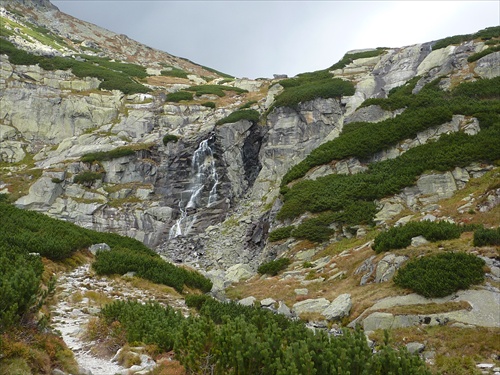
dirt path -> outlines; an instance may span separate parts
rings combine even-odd
[[[86,264],[58,277],[56,289],[58,303],[52,308],[53,328],[61,332],[62,337],[68,346],[74,353],[76,359],[84,374],[101,375],[128,374],[129,370],[106,358],[100,358],[91,349],[96,346],[95,342],[85,340],[84,335],[87,324],[91,318],[95,317],[100,312],[100,305],[115,300],[137,300],[143,302],[155,300],[160,303],[170,305],[187,313],[188,311],[184,303],[183,299],[166,293],[163,286],[159,286],[154,290],[141,289],[134,286],[130,279],[120,278],[95,277],[90,270],[90,265]]]

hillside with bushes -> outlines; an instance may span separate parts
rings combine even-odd
[[[0,281],[0,374],[256,374],[494,374],[499,371],[500,295],[500,83],[499,63],[500,30],[498,26],[410,46],[350,51],[327,68],[290,77],[241,79],[149,47],[60,12],[46,0],[0,2]]]

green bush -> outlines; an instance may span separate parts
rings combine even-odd
[[[193,94],[189,92],[183,91],[177,91],[179,92],[169,93],[166,97],[166,101],[170,102],[174,102],[187,101],[193,100]]]
[[[220,97],[224,97],[226,91],[232,91],[239,94],[246,93],[249,91],[236,87],[221,85],[199,85],[197,86],[193,86],[185,90],[195,92],[195,96],[208,95],[216,95]]]
[[[119,147],[110,151],[98,152],[89,153],[82,156],[80,159],[83,162],[90,163],[103,161],[107,161],[127,156],[134,155],[135,153],[134,149],[130,147],[125,146],[123,147]]]
[[[468,57],[467,61],[469,62],[473,62],[478,60],[483,57],[492,53],[500,51],[500,45],[496,45],[496,46],[491,47],[484,50],[480,52],[474,54]]]
[[[168,306],[164,307],[157,303],[152,302],[144,304],[134,301],[115,301],[103,307],[100,314],[109,325],[118,320],[125,329],[126,336],[128,343],[139,342],[146,344],[155,344],[163,351],[172,351],[175,342],[178,326],[183,322],[184,318],[181,313]]]
[[[473,243],[474,246],[500,246],[500,227],[493,229],[480,228],[474,232]]]
[[[438,89],[438,81],[432,82],[424,87],[418,94],[409,96],[401,94],[411,92],[414,82],[391,93],[391,97],[406,97],[406,110],[395,118],[376,123],[356,123],[346,127],[345,131],[337,138],[323,144],[311,152],[303,161],[291,168],[283,178],[280,191],[283,196],[284,203],[276,218],[280,220],[295,218],[306,212],[316,213],[327,212],[343,212],[344,216],[340,218],[332,218],[314,225],[321,231],[326,232],[325,227],[335,220],[343,219],[345,225],[355,225],[357,219],[359,223],[371,224],[376,210],[373,204],[375,200],[398,193],[402,188],[413,185],[421,174],[427,171],[449,171],[456,167],[464,167],[473,162],[493,162],[500,158],[500,149],[495,146],[500,140],[500,95],[497,89],[500,83],[500,77],[492,79],[485,79],[459,85],[451,93],[445,93]],[[304,176],[313,167],[354,156],[363,160],[397,142],[403,139],[413,138],[418,132],[450,120],[453,114],[460,114],[477,117],[482,130],[476,135],[470,136],[460,132],[442,136],[436,141],[410,149],[397,158],[370,164],[367,171],[353,175],[340,175],[334,174],[312,180],[299,181],[289,188],[287,184]],[[310,224],[303,224],[309,227],[308,233],[315,233]],[[355,201],[359,209],[352,205]]]
[[[432,49],[435,50],[446,47],[453,44],[459,44],[467,41],[476,39],[480,38],[484,40],[500,36],[500,25],[495,27],[489,27],[481,30],[473,34],[456,35],[438,40],[433,46]]]
[[[244,109],[248,109],[255,104],[259,103],[258,102],[254,100],[250,101],[248,101],[248,102],[244,104],[239,107],[240,110]]]
[[[411,222],[403,226],[395,227],[390,228],[388,231],[380,233],[375,239],[372,248],[378,253],[384,252],[389,250],[405,248],[411,244],[411,238],[418,236],[423,236],[429,241],[433,242],[452,239],[459,238],[462,232],[467,228],[459,225],[443,221],[439,222],[422,221],[418,222]]]
[[[98,88],[108,90],[119,90],[126,94],[141,93],[145,93],[151,90],[143,85],[134,81],[133,77],[144,78],[147,76],[145,68],[138,65],[116,62],[112,62],[107,59],[84,55],[82,57],[87,61],[78,61],[72,58],[55,56],[56,57],[36,56],[16,48],[12,43],[6,40],[2,40],[0,44],[0,54],[5,54],[9,56],[9,60],[12,64],[21,65],[38,65],[45,70],[71,70],[74,75],[81,78],[86,77],[95,77],[102,81]]]
[[[270,232],[268,237],[269,241],[274,242],[279,241],[283,239],[289,238],[293,229],[294,229],[294,226],[287,226],[285,227],[278,228],[275,230]]]
[[[110,251],[98,251],[95,261],[92,266],[96,273],[101,275],[118,274],[124,274],[128,272],[135,272],[138,276],[156,283],[171,286],[179,292],[183,291],[184,286],[201,290],[203,292],[209,292],[212,287],[211,281],[195,271],[191,271],[174,265],[163,260],[156,254],[151,254],[141,253],[125,248],[115,247]]]
[[[273,104],[270,109],[271,110],[278,107],[285,107],[296,108],[299,104],[319,98],[338,98],[342,96],[349,96],[354,94],[355,90],[353,85],[351,82],[336,78],[327,78],[317,81],[305,82],[301,84],[288,86],[284,85],[285,89],[278,95],[277,95]],[[283,81],[279,83],[283,85]]]
[[[484,270],[483,272],[484,261],[476,256],[461,252],[455,253],[442,253],[412,260],[400,269],[394,279],[395,285],[413,290],[415,292],[428,298],[444,297],[462,289],[466,289],[473,285],[482,283],[484,279]]]
[[[179,139],[180,138],[175,135],[171,134],[166,134],[163,138],[163,143],[166,147],[167,144],[171,142],[173,143],[177,143]]]
[[[33,306],[40,289],[41,277],[43,270],[43,265],[40,257],[35,255],[29,255],[27,250],[20,247],[7,244],[2,241],[0,244],[0,302],[0,333],[4,332],[14,325],[18,323],[20,319],[28,313]],[[8,229],[4,227],[2,230]]]
[[[200,105],[207,107],[208,108],[214,109],[216,108],[216,104],[214,102],[208,101],[209,102],[205,102]]]
[[[357,59],[364,58],[366,58],[378,56],[384,53],[385,53],[385,48],[376,48],[378,49],[367,51],[348,54],[345,54],[341,60],[330,67],[328,70],[332,70],[341,69],[348,65]]]
[[[85,171],[73,177],[73,182],[75,183],[82,184],[87,186],[91,185],[95,181],[103,178],[102,173],[95,172],[89,171]]]
[[[194,308],[199,311],[207,300],[211,299],[212,298],[206,295],[191,294],[187,294],[185,297],[185,302],[187,307]]]
[[[267,274],[273,276],[277,275],[282,270],[286,269],[291,262],[289,258],[281,258],[279,259],[270,261],[259,266],[258,271],[259,274]]]
[[[260,115],[258,111],[250,109],[251,110],[238,110],[232,113],[228,116],[217,121],[216,125],[221,125],[227,123],[234,123],[243,120],[247,120],[256,123],[260,120]]]
[[[417,355],[410,355],[406,349],[396,350],[384,344],[375,353],[368,347],[364,333],[360,330],[349,331],[345,330],[341,336],[331,337],[323,331],[312,332],[300,322],[295,322],[266,310],[242,306],[235,303],[222,303],[208,297],[202,305],[198,317],[183,318],[180,314],[176,315],[171,308],[162,308],[156,304],[141,305],[135,302],[116,302],[103,308],[101,316],[109,326],[116,320],[125,331],[128,340],[158,345],[162,350],[168,350],[173,346],[176,357],[185,368],[188,373],[199,374],[209,368],[211,374],[219,375],[226,374],[322,374],[326,375],[343,373],[358,374],[378,374],[401,373],[409,375],[426,375],[431,374]]]

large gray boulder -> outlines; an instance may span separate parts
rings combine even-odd
[[[351,294],[340,294],[321,314],[328,320],[338,320],[346,316],[348,316],[352,307]]]
[[[292,310],[298,315],[309,313],[321,313],[330,305],[330,301],[324,298],[319,298],[317,299],[309,299],[295,303],[292,307]]]
[[[249,278],[253,276],[255,273],[251,268],[249,265],[240,263],[230,267],[227,269],[225,277],[227,281],[229,281],[233,283],[241,281]]]
[[[15,203],[16,206],[25,209],[45,209],[51,206],[58,196],[62,194],[63,190],[61,184],[54,182],[51,177],[44,176],[40,178],[30,187],[28,195],[19,198]]]

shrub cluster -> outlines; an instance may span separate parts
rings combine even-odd
[[[21,65],[38,65],[45,70],[67,70],[71,69],[74,75],[81,78],[86,77],[93,77],[98,78],[101,82],[99,88],[107,90],[119,90],[126,94],[143,93],[150,91],[150,89],[134,80],[133,77],[144,78],[147,76],[145,68],[138,65],[118,62],[112,62],[107,59],[84,55],[83,58],[87,61],[81,61],[71,58],[54,56],[56,57],[39,56],[30,54],[17,48],[9,41],[3,40],[0,44],[0,54],[5,54],[9,56],[9,60],[12,64]]]
[[[4,332],[9,328],[18,323],[20,319],[28,313],[35,303],[35,298],[40,290],[41,277],[43,270],[43,265],[40,257],[35,255],[31,255],[24,249],[16,244],[15,246],[7,243],[3,237],[0,243],[0,302],[0,333]]]
[[[260,120],[260,115],[258,111],[251,109],[247,110],[238,110],[232,113],[226,117],[221,119],[216,122],[216,125],[221,125],[227,123],[234,123],[243,120],[247,120],[256,123]]]
[[[495,46],[488,48],[480,52],[474,54],[468,57],[467,61],[469,62],[473,62],[479,60],[479,59],[492,53],[500,51],[500,45],[495,45]]]
[[[125,328],[127,341],[131,343],[136,342],[141,342],[147,344],[156,344],[162,351],[171,351],[174,345],[177,328],[184,320],[183,315],[169,306],[163,307],[157,303],[150,303],[144,304],[134,301],[116,301],[103,307],[100,314],[109,325],[117,320]]]
[[[174,102],[187,101],[193,100],[193,94],[189,92],[183,91],[180,91],[176,92],[167,94],[166,99],[166,101],[170,102]]]
[[[374,50],[373,50],[348,54],[345,54],[341,60],[330,67],[329,70],[332,70],[341,69],[358,59],[378,56],[384,53],[385,52],[385,48],[378,48]]]
[[[397,117],[376,123],[357,123],[346,126],[346,130],[337,138],[321,145],[310,153],[304,160],[290,169],[283,178],[282,185],[302,177],[313,167],[349,157],[364,159],[397,143],[402,140],[415,137],[417,133],[431,127],[439,125],[451,120],[454,114],[477,116],[482,113],[494,114],[499,112],[498,105],[488,99],[500,99],[497,88],[500,83],[500,77],[490,79],[479,80],[475,82],[461,84],[454,89],[451,96],[438,88],[438,80],[432,82],[427,85],[416,95],[412,95],[411,91],[418,80],[412,81],[401,87],[394,90],[388,99],[370,99],[366,101],[372,104],[377,104],[392,110],[403,107],[408,107],[405,111]]]
[[[372,248],[378,253],[384,252],[389,250],[405,248],[411,244],[411,238],[418,236],[423,236],[429,241],[433,242],[452,239],[459,238],[462,232],[466,230],[474,230],[471,228],[443,221],[438,222],[424,221],[418,222],[411,222],[399,227],[391,227],[388,231],[380,233],[375,239]]]
[[[299,77],[296,81],[288,82],[284,81],[280,81],[280,83],[285,89],[278,95],[277,95],[273,104],[270,109],[271,110],[278,107],[285,107],[296,108],[301,103],[314,100],[318,98],[338,98],[342,96],[349,96],[354,94],[355,90],[353,85],[351,82],[336,78],[326,78],[319,80],[308,81]]]
[[[171,142],[173,143],[177,143],[179,138],[178,136],[171,134],[166,134],[163,138],[163,143],[166,147],[167,144]]]
[[[325,143],[313,151],[300,163],[291,168],[283,178],[281,190],[285,203],[277,216],[280,220],[294,218],[306,212],[317,213],[328,211],[344,213],[344,220],[350,220],[351,225],[362,222],[370,224],[376,211],[373,204],[375,200],[397,193],[404,187],[413,185],[418,177],[427,170],[447,171],[456,167],[464,167],[473,162],[491,162],[500,158],[500,150],[495,146],[500,140],[500,112],[498,87],[500,78],[493,78],[460,85],[450,93],[445,93],[438,89],[438,85],[435,81],[426,86],[416,95],[402,95],[410,91],[416,81],[394,91],[391,95],[402,100],[395,100],[391,106],[405,101],[406,110],[396,118],[376,123],[357,123],[348,125],[345,130],[337,139]],[[441,136],[439,140],[413,148],[396,158],[370,164],[367,171],[353,175],[338,175],[334,174],[316,179],[299,181],[290,188],[285,185],[305,175],[312,167],[353,156],[363,159],[403,139],[412,138],[419,132],[429,127],[438,125],[450,120],[453,114],[463,114],[473,116],[479,120],[481,131],[476,135],[470,136],[460,132]],[[307,233],[313,233],[313,236],[326,237],[329,219],[324,217],[311,223],[303,223]],[[353,211],[353,204],[359,205],[359,209]],[[294,230],[290,234],[294,237],[298,233]]]
[[[474,232],[473,243],[474,246],[500,246],[500,226],[499,228],[493,229],[479,228]]]
[[[269,241],[274,242],[279,241],[283,239],[289,238],[291,235],[292,230],[294,229],[294,226],[287,226],[279,228],[271,232],[270,232],[268,237]]]
[[[98,152],[89,153],[82,156],[80,159],[83,162],[90,163],[103,161],[107,161],[126,156],[134,155],[135,153],[134,149],[130,147],[125,146],[123,147],[119,147],[110,151]]]
[[[170,286],[182,293],[184,286],[198,289],[204,292],[209,292],[212,287],[212,282],[197,272],[178,267],[161,259],[157,254],[144,253],[135,251],[125,248],[116,247],[109,251],[98,251],[93,267],[97,274],[105,275],[116,274],[124,274],[128,272],[134,272],[138,276],[156,283]]]
[[[209,102],[205,102],[201,104],[203,106],[209,108],[214,109],[216,108],[216,104],[213,102],[211,101],[207,101]]]
[[[185,318],[176,314],[168,307],[161,311],[161,307],[155,304],[142,305],[132,302],[116,302],[103,308],[101,315],[110,326],[115,319],[120,322],[130,340],[158,345],[162,350],[168,350],[173,346],[176,357],[189,373],[234,374],[322,374],[326,375],[343,373],[360,374],[385,374],[398,372],[410,375],[430,374],[418,356],[409,354],[405,349],[394,349],[384,344],[375,354],[368,346],[363,332],[359,330],[344,332],[342,336],[330,337],[322,331],[314,333],[299,322],[294,322],[265,310],[242,306],[234,303],[221,303],[207,297],[199,310],[200,316]]]
[[[400,269],[394,279],[394,282],[401,287],[410,289],[427,298],[444,297],[453,293],[461,289],[466,289],[473,285],[478,284],[483,282],[484,276],[483,268],[484,264],[483,260],[473,255],[461,252],[455,253],[442,253],[419,258],[410,261]]]
[[[258,267],[258,273],[261,274],[267,274],[273,276],[277,275],[279,272],[287,268],[287,267],[291,262],[289,258],[282,258],[270,261],[263,264]]]
[[[75,251],[86,248],[97,243],[106,243],[111,247],[123,247],[136,252],[147,254],[152,256],[157,254],[136,239],[111,233],[98,232],[86,229],[65,221],[55,219],[34,211],[23,210],[9,204],[0,202],[0,222],[2,222],[2,229],[0,233],[0,243],[20,248],[29,253],[38,253],[42,256],[56,261],[64,259],[72,255]]]
[[[435,50],[446,47],[453,44],[459,44],[467,41],[476,39],[480,38],[484,40],[490,39],[496,37],[500,37],[500,25],[495,27],[489,27],[472,34],[457,35],[445,38],[439,40],[433,45],[432,49]]]
[[[76,183],[88,186],[92,185],[95,181],[103,178],[103,174],[98,172],[86,171],[85,171],[73,177],[73,182]]]
[[[221,85],[200,85],[196,86],[193,86],[185,90],[195,92],[196,96],[207,95],[215,95],[220,97],[224,97],[226,91],[232,91],[239,94],[246,93],[249,91],[236,87]]]

